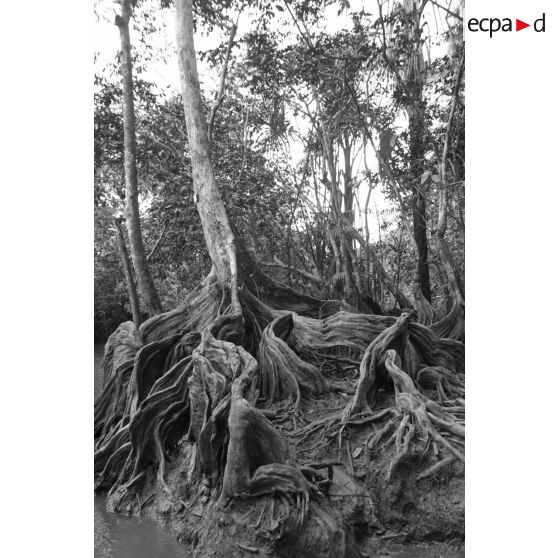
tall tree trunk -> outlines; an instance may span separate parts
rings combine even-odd
[[[456,76],[444,142],[444,146],[440,164],[439,207],[437,228],[434,232],[434,237],[439,258],[448,280],[450,290],[453,300],[452,310],[441,320],[433,325],[432,329],[440,336],[463,341],[465,334],[464,320],[465,304],[465,293],[464,286],[450,251],[445,235],[447,224],[448,206],[447,175],[447,166],[449,142],[451,136],[452,126],[459,94],[459,90],[464,68],[464,56],[463,54]]]
[[[410,119],[410,144],[412,171],[412,180],[415,190],[412,203],[413,225],[413,234],[417,251],[417,259],[415,273],[415,280],[418,284],[423,295],[429,303],[432,300],[428,259],[428,247],[426,217],[426,195],[424,187],[421,183],[421,178],[424,172],[424,148],[422,128],[423,122],[418,122],[414,117]]]
[[[351,150],[351,143],[348,134],[344,134],[344,143],[342,146],[343,151],[344,169],[343,175],[344,177],[344,191],[343,195],[344,201],[344,214],[351,224],[354,225],[354,195],[352,173]]]
[[[175,0],[176,12],[176,29],[177,51],[182,89],[183,104],[191,159],[195,202],[201,221],[205,240],[216,277],[220,285],[231,290],[231,298],[236,310],[240,311],[237,289],[238,285],[238,272],[235,240],[221,195],[216,183],[207,133],[207,125],[204,114],[195,54],[192,4],[192,0]]]
[[[138,279],[140,290],[148,312],[152,315],[161,313],[162,309],[148,265],[142,236],[138,200],[138,186],[136,152],[136,134],[131,51],[129,29],[129,22],[131,15],[131,5],[130,0],[121,0],[121,15],[116,16],[115,22],[119,29],[121,45],[121,62],[123,105],[124,143],[124,157],[126,192],[126,223],[130,241],[132,260]]]
[[[447,165],[449,144],[459,91],[464,69],[464,54],[460,62],[455,81],[447,127],[444,140],[444,144],[440,169],[439,203],[438,220],[437,226],[434,236],[441,263],[448,278],[450,289],[455,302],[464,304],[465,292],[464,286],[456,266],[451,255],[445,236],[447,225],[448,204],[447,179]]]
[[[114,224],[116,232],[120,255],[124,270],[126,283],[134,323],[138,329],[142,322],[140,309],[139,300],[133,275],[133,271],[129,256],[128,250],[126,244],[122,231],[120,219],[114,219]]]
[[[344,217],[351,225],[354,221],[354,215],[352,211],[353,195],[351,186],[350,147],[344,148],[345,158],[344,180],[345,184],[345,192],[342,192],[338,178],[333,145],[327,128],[321,116],[321,111],[316,91],[315,98],[318,108],[317,116],[320,128],[317,128],[317,134],[322,147],[324,171],[322,181],[330,193],[332,218],[335,222],[335,234],[329,237],[336,256],[337,268],[337,273],[341,273],[343,278],[343,299],[360,308],[360,294],[357,289],[353,273],[353,265],[348,247],[351,243],[351,237],[347,235],[343,225]],[[332,243],[339,239],[339,251]],[[326,168],[329,173],[329,180],[327,176]],[[347,157],[349,157],[347,170]],[[342,203],[345,206],[343,210]]]
[[[408,60],[407,71],[407,91],[409,98],[407,109],[409,120],[409,143],[411,170],[411,183],[414,190],[412,200],[413,228],[413,235],[417,252],[417,259],[415,271],[415,284],[421,291],[425,299],[430,303],[432,298],[431,292],[428,259],[428,246],[426,220],[426,197],[424,187],[421,181],[425,169],[424,160],[424,147],[425,133],[423,87],[423,76],[422,71],[424,64],[422,53],[420,18],[423,10],[418,8],[417,3],[413,1],[406,9],[413,14],[411,33],[413,48]]]
[[[349,298],[349,302],[358,308],[362,308],[362,287],[359,288],[359,271],[356,265],[356,259],[352,257],[352,239],[345,232],[341,225],[342,237],[342,246],[344,266],[346,277],[346,291]],[[344,182],[343,200],[344,206],[344,215],[353,226],[354,224],[354,199],[352,175],[351,154],[351,144],[347,134],[344,134],[344,141],[342,145],[344,164],[343,178]]]

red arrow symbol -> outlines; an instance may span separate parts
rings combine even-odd
[[[516,19],[516,31],[519,31],[526,28],[530,26],[531,25],[522,21],[523,20]]]

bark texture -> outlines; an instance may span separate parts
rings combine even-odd
[[[425,3],[420,3],[413,0],[404,4],[404,10],[409,16],[409,33],[411,41],[411,50],[408,57],[406,66],[405,85],[407,104],[406,108],[409,120],[410,183],[412,190],[412,214],[413,236],[417,257],[414,275],[414,289],[415,305],[420,323],[432,324],[433,314],[430,305],[432,299],[430,281],[429,262],[428,258],[429,252],[427,233],[426,191],[422,178],[425,169],[425,121],[423,91],[424,69],[424,61],[422,52],[421,29],[420,20]]]
[[[136,155],[136,121],[135,117],[133,83],[131,50],[129,28],[129,23],[132,11],[130,0],[121,0],[121,15],[116,17],[116,24],[119,28],[121,45],[121,51],[120,55],[121,63],[123,103],[124,147],[124,157],[126,192],[126,221],[130,242],[132,258],[142,296],[149,313],[153,315],[161,313],[162,309],[149,268],[142,236],[138,199],[138,179]]]
[[[453,299],[453,308],[447,316],[434,325],[434,328],[439,334],[463,341],[465,336],[464,325],[465,299],[464,286],[455,263],[452,258],[445,235],[447,226],[448,207],[449,203],[448,194],[447,163],[449,144],[454,116],[459,95],[460,84],[463,77],[464,67],[464,56],[462,56],[455,80],[448,122],[445,135],[443,151],[440,166],[440,179],[437,230],[433,232],[441,265],[448,279],[448,286]]]
[[[418,483],[462,462],[463,414],[463,346],[460,342],[440,338],[429,328],[413,322],[411,313],[397,318],[338,311],[322,319],[284,311],[273,297],[274,308],[242,288],[240,298],[242,316],[222,312],[223,290],[215,279],[204,282],[179,308],[145,322],[139,330],[130,322],[123,324],[107,342],[103,364],[107,381],[96,405],[96,439],[95,468],[97,489],[108,489],[111,510],[139,514],[153,497],[159,515],[171,505],[173,517],[182,517],[176,527],[198,556],[231,556],[230,544],[267,548],[271,556],[282,556],[285,548],[301,556],[355,556],[355,529],[357,524],[380,525],[373,506],[341,507],[329,494],[347,493],[347,483],[357,483],[351,491],[364,489],[350,474],[357,465],[345,447],[352,439],[383,464],[374,491],[412,476]],[[342,413],[335,411],[342,394],[356,389],[354,397]],[[325,397],[328,414],[314,417],[316,402]],[[246,529],[240,540],[232,527],[231,517]],[[342,455],[327,455],[334,440],[340,445]],[[215,532],[230,546],[217,552]],[[358,379],[348,372],[360,366]],[[191,523],[197,514],[202,514],[204,521]]]
[[[234,236],[228,219],[223,201],[215,180],[207,131],[207,123],[204,115],[194,45],[192,0],[176,0],[176,32],[177,50],[182,88],[184,110],[193,175],[194,198],[201,220],[206,244],[219,284],[230,287],[234,305],[238,312],[237,292],[236,294],[238,276]]]
[[[139,327],[142,321],[139,300],[134,279],[133,270],[121,226],[121,219],[115,219],[114,222],[121,261],[123,266],[128,294],[131,309],[134,323],[136,327]]]

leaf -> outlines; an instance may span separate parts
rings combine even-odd
[[[278,10],[282,12],[284,11],[284,9],[281,5],[277,4],[275,5]]]
[[[352,456],[353,458],[357,458],[361,455],[363,447],[358,447],[353,451]]]
[[[440,181],[440,179],[438,175],[432,175],[432,177],[431,178],[434,183],[439,183]]]
[[[421,185],[425,185],[424,184],[428,179],[431,175],[431,171],[428,171],[428,170],[424,172],[421,178]]]

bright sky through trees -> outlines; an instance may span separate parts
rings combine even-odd
[[[175,31],[174,8],[162,9],[158,0],[144,0],[137,10],[141,11],[141,21],[148,15],[151,26],[143,44],[140,40],[140,33],[133,19],[130,28],[132,48],[136,48],[145,59],[142,78],[155,84],[168,95],[174,95],[180,92],[178,66],[175,50]],[[98,73],[107,65],[115,61],[120,47],[117,28],[114,24],[114,17],[119,9],[119,4],[113,0],[95,0],[95,68]],[[272,29],[289,30],[286,39],[294,44],[301,39],[300,32],[324,32],[332,35],[342,30],[352,28],[353,22],[347,10],[340,13],[338,3],[325,7],[324,16],[316,26],[303,30],[295,26],[288,11],[278,12],[272,22]],[[447,13],[430,3],[423,14],[424,26],[423,32],[427,37],[423,54],[427,61],[447,53],[447,44],[439,41],[440,34],[447,30]],[[377,240],[380,214],[387,215],[394,206],[383,194],[380,188],[375,188],[372,193],[369,209],[368,224],[372,240]],[[304,146],[300,139],[308,131],[310,123],[307,119],[294,117],[291,113],[290,118],[298,134],[290,138],[288,154],[293,165],[299,164],[304,158]],[[213,67],[198,56],[198,68],[202,91],[210,99],[219,86],[220,67]],[[227,32],[217,27],[210,32],[203,28],[197,30],[195,38],[197,52],[209,51],[228,41]],[[259,27],[259,21],[254,10],[246,9],[239,15],[237,39]],[[379,12],[377,3],[369,0],[351,0],[351,11],[366,11],[376,18]],[[361,176],[365,169],[363,148],[355,154],[354,167],[354,176]],[[378,171],[378,162],[371,146],[367,143],[365,153],[369,169],[373,172]],[[404,130],[407,126],[407,119],[403,110],[392,124],[395,130]],[[364,208],[368,187],[357,188],[356,191],[358,206]],[[357,210],[355,217],[356,227],[363,227],[366,216]],[[383,13],[389,13],[391,1],[383,3]],[[230,12],[230,20],[235,22],[238,14]],[[389,230],[398,224],[394,221],[388,226]],[[146,44],[152,50],[146,53]],[[236,45],[235,49],[243,48],[243,45]]]

